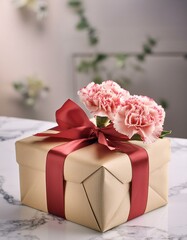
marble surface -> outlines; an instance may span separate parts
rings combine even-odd
[[[130,221],[105,233],[100,233],[59,218],[22,205],[19,200],[19,177],[18,166],[15,157],[15,141],[22,138],[47,129],[54,126],[54,123],[23,119],[3,117],[0,117],[0,239],[20,239],[33,240],[46,239],[81,240],[107,240],[114,239],[121,240],[123,239],[128,240],[141,239],[148,240],[157,239],[183,240],[187,239],[187,139],[171,138],[172,150],[172,154],[169,166],[169,204],[166,206],[146,214]]]

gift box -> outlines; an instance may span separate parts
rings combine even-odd
[[[67,150],[67,143],[73,142],[73,139],[67,142],[60,138],[55,138],[51,137],[51,133],[56,133],[58,129],[54,129],[43,133],[50,136],[33,136],[20,140],[16,142],[16,156],[19,166],[20,178],[21,200],[22,203],[33,208],[60,216],[58,206],[64,205],[64,217],[68,220],[102,232],[104,232],[129,220],[134,217],[166,205],[168,200],[168,163],[170,156],[170,141],[166,138],[157,140],[151,144],[146,144],[141,141],[126,141],[127,146],[135,146],[147,153],[148,167],[148,176],[147,186],[138,185],[138,181],[132,186],[133,172],[132,162],[128,151],[112,150],[104,145],[99,143],[99,141],[91,142],[72,151],[66,155],[62,170],[59,164],[63,156],[59,153],[59,149]],[[139,211],[141,199],[145,194],[145,186],[147,190],[146,204],[142,213],[129,217],[130,212],[135,210]],[[131,195],[132,187],[140,192],[138,196],[134,196],[135,204],[132,203]],[[51,165],[46,167],[48,157],[51,150],[53,155]],[[51,201],[53,201],[54,208],[57,207],[54,211],[49,210]],[[135,155],[135,159],[141,155],[141,150]],[[60,196],[63,189],[63,194],[62,198],[58,199],[58,193]],[[53,169],[56,159],[58,160],[57,166]],[[51,184],[51,190],[45,186]],[[62,186],[56,181],[63,181]],[[51,197],[47,191],[51,191]],[[53,190],[56,192],[53,197]]]

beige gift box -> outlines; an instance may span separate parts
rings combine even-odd
[[[111,151],[102,145],[96,144],[92,144],[69,154],[65,160],[64,175],[66,181],[65,196],[65,215],[67,220],[77,223],[102,232],[106,231],[114,227],[127,221],[130,208],[130,199],[129,188],[132,177],[132,171],[129,156],[123,153]],[[64,143],[59,141],[53,142],[49,138],[46,142],[44,137],[32,136],[16,142],[16,152],[17,162],[19,163],[20,177],[21,199],[22,203],[33,208],[47,212],[45,172],[46,157],[49,150],[54,147]],[[140,146],[146,149],[149,157],[149,179],[148,200],[145,213],[165,205],[168,200],[168,163],[170,156],[170,141],[166,138],[164,139],[158,139],[154,144],[144,144],[140,141],[129,141],[132,143]]]

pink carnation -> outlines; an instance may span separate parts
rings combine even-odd
[[[100,85],[96,84],[93,82],[90,83],[85,87],[78,91],[78,95],[80,99],[91,113],[93,112],[93,113],[97,111],[98,109],[98,102],[97,97],[96,97],[98,93],[100,90]]]
[[[122,100],[124,101],[125,100],[130,96],[129,92],[123,89],[116,83],[110,80],[108,80],[99,85],[100,84],[91,83],[87,85],[87,87],[81,89],[78,93],[80,99],[85,105],[89,111],[95,115],[100,116],[106,116],[111,120],[113,120],[116,112],[117,107],[120,105]]]
[[[147,143],[153,143],[156,139],[160,137],[161,133],[163,130],[163,125],[165,117],[165,113],[164,109],[160,106],[152,99],[145,96],[132,96],[125,101],[117,108],[117,112],[114,119],[114,126],[117,131],[127,136],[131,139],[134,134],[139,134],[142,140]]]

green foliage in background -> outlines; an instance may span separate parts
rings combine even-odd
[[[146,57],[152,53],[153,49],[156,45],[156,40],[150,37],[149,37],[145,43],[143,45],[141,53],[137,54],[131,55],[124,53],[119,53],[115,54],[111,57],[109,54],[105,53],[96,52],[89,60],[82,60],[77,67],[77,70],[82,73],[88,74],[92,74],[93,76],[92,82],[93,81],[97,83],[101,83],[104,80],[102,76],[104,71],[105,72],[105,76],[107,76],[111,79],[117,82],[123,87],[127,88],[130,83],[130,79],[125,76],[125,75],[118,77],[116,77],[116,70],[120,70],[124,69],[125,70],[127,64],[130,59],[134,58],[134,59],[137,63],[130,66],[136,71],[141,71],[143,70],[141,64],[141,63],[145,61]],[[109,58],[113,58],[115,61],[115,65],[116,69],[113,69],[113,75],[110,70],[111,69],[107,69],[104,65],[104,64]]]
[[[95,50],[96,45],[99,43],[99,37],[96,30],[90,23],[86,15],[84,6],[83,1],[79,0],[69,0],[68,3],[69,7],[74,11],[78,18],[78,22],[76,25],[76,29],[80,31],[84,31],[87,33],[89,45],[94,48],[94,53],[92,57],[88,60],[81,60],[77,68],[78,72],[88,74],[94,76],[91,80],[97,83],[101,83],[104,79],[103,78],[103,72],[105,72],[104,75],[117,82],[123,87],[127,88],[130,83],[130,79],[125,76],[121,76],[116,78],[115,74],[112,74],[104,65],[105,61],[112,57],[109,55],[109,54],[96,51]],[[153,50],[157,43],[155,39],[151,37],[148,37],[147,41],[143,44],[141,53],[132,56],[124,53],[118,53],[113,55],[112,58],[115,60],[115,65],[117,69],[125,69],[126,65],[127,65],[127,61],[133,57],[135,59],[140,63],[144,62],[147,56],[148,55],[152,54]],[[132,66],[135,71],[141,71],[142,69],[141,65],[136,64]]]
[[[39,78],[32,76],[30,76],[26,78],[25,81],[21,81],[15,82],[13,84],[14,89],[21,95],[24,101],[25,105],[33,107],[38,99],[41,97],[45,97],[46,93],[49,91],[49,87],[45,86],[42,80],[38,79]]]
[[[131,79],[125,75],[125,69],[128,63],[132,61],[136,63],[130,65],[133,70],[137,72],[139,71],[143,71],[142,65],[145,61],[147,56],[152,54],[154,49],[157,44],[157,40],[150,36],[146,40],[142,47],[140,53],[134,53],[130,54],[122,53],[110,54],[98,52],[96,48],[99,42],[99,37],[96,28],[92,26],[86,15],[85,8],[82,0],[68,0],[68,5],[78,17],[78,22],[76,25],[76,29],[79,31],[85,31],[87,35],[89,44],[93,49],[93,53],[88,59],[84,59],[80,61],[77,67],[77,71],[88,75],[92,77],[90,80],[96,83],[100,83],[107,79],[111,79],[119,84],[121,87],[128,88],[129,84],[131,84]],[[115,63],[115,68],[111,70],[111,69],[107,68],[106,63],[107,60],[112,59]],[[168,104],[165,99],[161,99],[160,103],[164,108],[168,108]],[[122,70],[124,70],[122,75],[121,72]]]
[[[91,25],[85,13],[85,9],[82,1],[78,0],[69,0],[68,3],[69,7],[71,7],[78,17],[78,23],[76,25],[76,29],[81,31],[83,30],[87,32],[89,42],[91,46],[98,44],[99,40],[96,29],[92,26]]]

